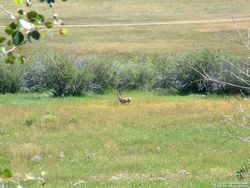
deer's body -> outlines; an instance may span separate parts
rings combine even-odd
[[[131,97],[127,97],[123,98],[119,96],[121,95],[118,95],[118,98],[121,104],[131,104],[129,103],[133,100],[132,99]]]

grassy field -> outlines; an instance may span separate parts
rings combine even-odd
[[[160,96],[143,92],[132,92],[127,94],[134,98],[132,105],[120,105],[114,93],[98,96],[59,98],[52,98],[45,94],[32,94],[0,95],[0,165],[11,168],[16,178],[29,187],[41,187],[37,181],[23,181],[26,175],[30,173],[37,177],[43,173],[46,182],[45,187],[72,187],[79,182],[78,187],[195,187],[199,188],[210,187],[221,182],[236,182],[235,172],[246,160],[250,152],[248,144],[235,140],[224,143],[228,139],[222,136],[222,131],[226,131],[230,125],[223,123],[226,115],[230,114],[237,118],[238,114],[238,108],[241,103],[248,110],[250,105],[233,97],[199,96],[194,95],[186,96]]]
[[[175,25],[167,26],[145,26],[115,27],[105,28],[101,27],[95,28],[70,28],[68,36],[64,37],[58,35],[58,31],[54,30],[49,34],[45,32],[43,42],[35,44],[35,46],[29,46],[23,50],[27,51],[31,49],[38,50],[43,46],[46,48],[52,48],[69,52],[78,55],[82,55],[90,53],[96,53],[100,55],[106,55],[139,53],[143,54],[148,53],[173,54],[178,54],[198,48],[205,47],[220,49],[230,53],[239,54],[243,53],[244,49],[233,43],[231,41],[238,38],[232,23],[212,23],[208,24]],[[233,16],[236,17],[246,17],[250,16],[249,11],[250,5],[247,0],[231,0],[230,3],[226,0],[162,0],[140,0],[136,1],[132,0],[72,0],[65,3],[58,1],[54,9],[48,10],[41,5],[37,5],[40,10],[46,15],[51,15],[56,12],[62,17],[66,24],[89,24],[136,23],[140,22],[144,23],[153,22],[180,21],[200,20],[229,19]],[[11,10],[17,9],[8,1],[4,0],[0,0],[0,4]],[[239,28],[245,31],[249,26],[249,22],[239,22]],[[7,23],[8,18],[2,13],[0,13],[0,25]]]
[[[240,103],[249,112],[250,104],[235,97],[195,95],[183,96],[159,96],[155,94],[143,92],[131,92],[126,94],[132,97],[133,101],[131,105],[120,105],[114,92],[103,95],[93,95],[81,97],[53,98],[44,93],[0,95],[0,167],[10,168],[14,175],[13,179],[19,182],[26,187],[41,187],[41,182],[27,179],[38,178],[45,178],[45,188],[75,187],[185,187],[208,188],[224,182],[236,182],[235,173],[247,159],[250,153],[249,144],[236,140],[227,141],[222,132],[227,131],[230,127],[243,133],[250,130],[238,128],[237,123],[228,120],[233,119],[240,121],[239,107]],[[231,22],[227,23],[214,23],[148,26],[69,28],[68,36],[60,36],[57,28],[44,33],[41,41],[26,45],[20,49],[26,56],[45,49],[81,56],[88,54],[96,54],[100,56],[128,56],[148,54],[172,55],[181,54],[199,48],[207,47],[213,49],[218,49],[238,56],[247,54],[243,48],[231,41],[239,38]],[[140,23],[178,21],[228,19],[233,16],[237,18],[245,18],[249,17],[250,4],[248,0],[194,0],[71,0],[65,3],[58,0],[54,9],[47,9],[35,3],[34,8],[38,8],[43,14],[50,16],[56,13],[68,24],[95,24]],[[0,0],[0,4],[13,12],[17,9],[10,1]],[[243,21],[237,23],[240,30],[244,32],[244,38],[250,22]],[[8,17],[0,11],[0,26],[9,22]],[[4,33],[4,28],[0,28],[0,33]]]

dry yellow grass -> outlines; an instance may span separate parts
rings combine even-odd
[[[210,24],[200,24],[161,26],[117,27],[106,28],[102,27],[92,28],[70,28],[68,36],[64,37],[59,36],[57,31],[52,31],[53,37],[51,40],[46,33],[43,42],[28,47],[23,50],[28,51],[32,48],[32,52],[41,48],[52,48],[61,51],[66,51],[78,55],[82,55],[90,53],[96,53],[102,55],[141,53],[179,54],[196,48],[207,47],[224,50],[230,53],[238,54],[245,50],[230,41],[238,38],[232,23],[212,23]],[[227,0],[214,1],[202,1],[198,0],[184,1],[155,1],[141,0],[135,2],[131,0],[121,1],[91,1],[87,0],[79,1],[74,0],[66,3],[58,2],[57,6],[52,11],[41,7],[45,6],[38,5],[39,9],[46,15],[51,15],[56,11],[64,19],[66,24],[94,24],[117,23],[135,23],[140,22],[145,23],[152,22],[201,20],[209,20],[225,18],[229,19],[233,16],[238,17],[246,17],[250,16],[248,11],[250,7],[248,2],[244,0],[228,2]],[[240,22],[239,26],[244,32],[249,26],[249,22]],[[11,3],[2,0],[0,3],[13,10]],[[0,20],[0,24],[6,23],[7,16],[3,16]]]

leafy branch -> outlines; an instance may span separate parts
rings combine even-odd
[[[39,40],[41,36],[41,32],[42,32],[44,28],[49,29],[53,28],[54,25],[62,25],[64,24],[57,14],[54,14],[51,21],[47,21],[43,15],[38,12],[34,10],[30,10],[26,13],[24,9],[19,9],[15,14],[6,9],[3,5],[0,4],[0,8],[6,15],[10,17],[10,23],[6,25],[5,31],[5,35],[0,35],[0,54],[6,63],[16,63],[14,62],[24,63],[25,57],[17,53],[17,49],[21,46],[27,44],[25,43],[30,43],[34,40]],[[51,9],[54,5],[56,0],[38,0],[39,3],[46,3]],[[26,0],[25,5],[30,9],[32,6],[33,0]],[[14,0],[14,4],[18,6],[24,4],[24,0]],[[68,32],[63,28],[60,29],[60,34],[65,34]],[[68,0],[61,0],[66,1]]]

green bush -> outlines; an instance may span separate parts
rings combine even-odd
[[[29,63],[23,66],[17,64],[11,65],[3,64],[0,68],[0,92],[3,93],[9,92],[16,93],[22,86],[30,91],[51,91],[54,96],[66,96],[70,95],[77,96],[83,95],[89,91],[102,94],[107,90],[139,90],[143,89],[155,91],[162,95],[172,93],[210,93],[214,92],[219,93],[241,93],[240,89],[224,83],[228,83],[248,87],[249,77],[246,73],[242,73],[239,69],[246,71],[250,69],[249,64],[249,60],[226,56],[218,51],[206,49],[200,49],[184,55],[173,57],[160,56],[156,55],[124,57],[108,58],[99,58],[92,55],[77,59],[61,54],[44,52],[31,56],[28,60]],[[199,72],[209,75],[214,79],[223,82],[213,82],[204,78]],[[249,92],[249,89],[241,89],[245,92]]]
[[[29,91],[40,91],[49,90],[56,96],[66,96],[68,95],[79,96],[83,94],[88,90],[89,90],[94,76],[90,65],[83,59],[77,59],[71,58],[66,55],[60,55],[53,53],[44,52],[44,53],[34,55],[29,58],[29,64],[25,65],[24,72],[24,76],[23,84],[24,82],[24,87],[29,89]]]
[[[130,90],[145,89],[149,89],[153,86],[155,75],[156,77],[155,71],[153,68],[153,64],[149,61],[145,61],[141,59],[142,60],[137,61],[133,60],[126,61],[119,64],[119,67],[117,71],[116,80],[116,88],[119,90]]]
[[[0,93],[4,94],[7,93],[15,93],[19,91],[22,85],[22,78],[23,70],[23,66],[19,64],[8,64],[1,62],[0,63]]]
[[[115,84],[116,67],[115,64],[112,59],[103,58],[101,59],[94,57],[92,57],[87,63],[89,67],[89,68],[92,72],[93,76],[93,80],[91,86],[91,91],[96,92],[94,93],[99,93],[101,94],[105,92],[105,90],[112,89],[114,88]]]
[[[54,59],[48,63],[48,66],[46,66],[45,74],[44,75],[46,79],[45,80],[45,84],[46,88],[52,92],[54,96],[58,97],[59,96],[66,96],[70,95],[71,85],[73,79],[75,75],[75,70],[72,59],[64,55],[55,55]]]
[[[74,68],[74,72],[68,91],[70,95],[77,96],[83,95],[85,93],[90,89],[94,76],[94,75],[91,68],[87,62],[83,59],[82,60],[78,60],[73,62]]]
[[[176,88],[179,92],[184,93],[206,93],[214,91],[216,83],[206,80],[199,72],[207,74],[214,78],[218,78],[219,70],[219,65],[223,58],[222,54],[217,51],[207,49],[203,49],[175,58],[169,59],[169,63],[167,64],[165,68],[162,72],[157,85],[163,88],[167,88],[171,87]]]

